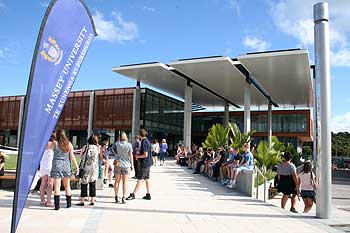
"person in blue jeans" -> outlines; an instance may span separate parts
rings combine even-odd
[[[167,151],[168,147],[165,139],[162,139],[162,141],[160,145],[160,166],[163,166],[165,162],[165,158],[167,154]]]

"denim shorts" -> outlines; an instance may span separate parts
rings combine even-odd
[[[114,174],[121,175],[128,175],[128,174],[130,170],[130,168],[128,168],[116,166],[114,168]]]

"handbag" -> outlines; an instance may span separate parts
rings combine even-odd
[[[86,149],[83,155],[85,155],[84,160],[80,162],[79,169],[78,177],[81,178],[83,178],[85,174],[85,168],[86,160],[88,153],[89,149],[89,145],[87,143],[86,148]]]

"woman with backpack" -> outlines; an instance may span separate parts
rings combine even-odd
[[[304,213],[308,213],[312,208],[314,201],[316,204],[316,192],[315,194],[316,188],[316,177],[314,173],[312,171],[312,164],[310,161],[306,161],[303,166],[303,170],[302,171],[299,175],[300,185],[299,183],[300,196],[302,197],[304,204]]]

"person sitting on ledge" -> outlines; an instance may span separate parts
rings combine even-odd
[[[250,153],[249,145],[248,143],[244,143],[243,146],[244,153],[243,158],[239,166],[235,168],[234,169],[231,177],[233,178],[227,187],[230,188],[231,188],[235,187],[237,178],[239,174],[242,170],[253,170],[254,166],[254,158],[251,152]]]

